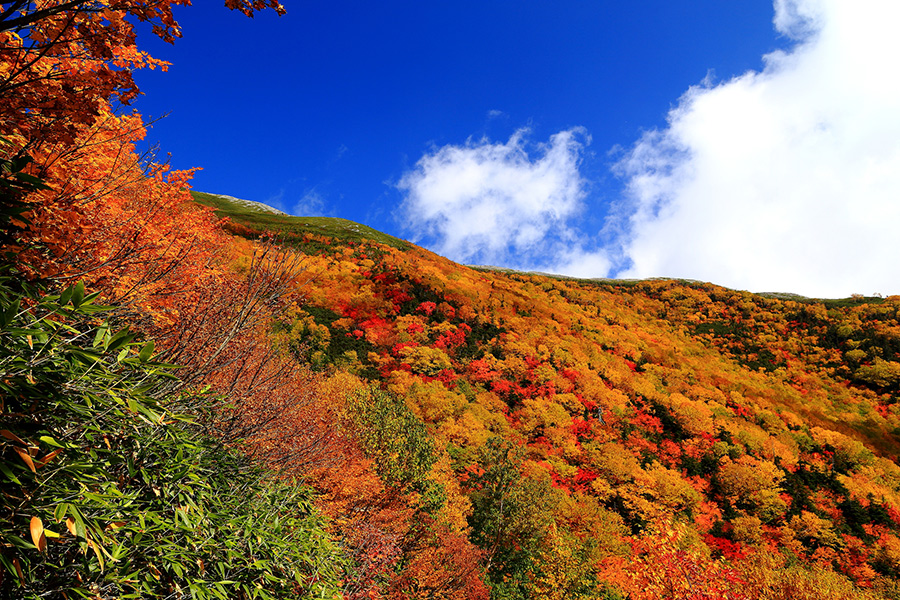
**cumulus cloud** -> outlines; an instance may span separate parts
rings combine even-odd
[[[577,128],[556,133],[545,143],[531,143],[528,129],[518,130],[505,144],[485,139],[471,140],[461,145],[447,145],[426,153],[398,183],[398,188],[406,195],[399,214],[417,241],[425,239],[435,251],[460,262],[503,265],[515,268],[543,270],[590,276],[604,275],[611,265],[604,254],[587,250],[573,221],[585,208],[586,183],[578,170],[583,150],[589,139],[584,131]]]
[[[647,132],[617,165],[626,182],[626,201],[619,224],[625,231],[620,250],[629,266],[618,274],[628,277],[668,276],[695,278],[752,291],[792,291],[812,296],[837,297],[855,293],[900,293],[900,79],[896,75],[896,57],[900,55],[900,36],[895,35],[900,18],[900,4],[894,0],[775,0],[775,29],[795,41],[791,49],[765,55],[765,68],[718,84],[706,82],[688,90],[669,114],[667,128]]]

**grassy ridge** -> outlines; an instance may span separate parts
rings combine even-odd
[[[357,242],[372,241],[401,250],[409,249],[410,245],[404,241],[376,230],[372,228],[346,219],[327,217],[300,217],[279,215],[238,203],[228,198],[218,195],[192,191],[191,194],[196,202],[216,209],[216,215],[229,218],[233,222],[259,232],[269,231],[278,234],[287,234],[291,236],[299,236],[310,234],[329,237],[345,242]]]
[[[294,217],[267,211],[237,202],[227,196],[191,191],[192,196],[197,203],[217,209],[216,214],[230,219],[234,222],[259,232],[269,231],[294,235],[311,234],[325,236],[346,242],[372,241],[401,250],[410,249],[409,243],[361,224],[345,219],[330,217]],[[697,285],[701,286],[705,283],[691,279],[660,277],[641,279],[592,278],[587,279],[547,273],[527,273],[508,268],[482,265],[470,265],[476,270],[509,274],[538,275],[561,280],[569,280],[617,288],[629,288],[645,281],[672,281],[688,286]],[[828,308],[846,307],[865,303],[880,304],[885,300],[877,296],[858,296],[836,299],[812,298],[793,293],[766,292],[754,294],[762,297],[806,303],[822,303]]]

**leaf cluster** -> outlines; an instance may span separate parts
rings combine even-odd
[[[434,443],[423,422],[416,417],[402,401],[377,388],[359,390],[350,401],[351,418],[357,429],[357,437],[365,454],[375,462],[378,474],[388,487],[401,491],[419,494],[421,507],[427,512],[434,512],[444,504],[445,496],[441,485],[434,482],[428,476],[436,459]]]
[[[103,319],[108,308],[96,304],[96,294],[87,294],[81,283],[56,294],[17,294],[10,290],[11,275],[0,277],[0,397],[2,416],[0,476],[4,489],[0,502],[0,596],[12,598],[66,597],[105,598],[174,597],[229,598],[329,597],[336,594],[339,559],[305,488],[284,483],[260,471],[235,452],[200,434],[190,415],[171,411],[164,400],[153,400],[153,391],[175,375],[172,366],[153,361],[153,342],[141,342],[136,335]]]

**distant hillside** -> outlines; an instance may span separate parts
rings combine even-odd
[[[463,495],[469,540],[484,552],[492,598],[689,597],[678,590],[707,589],[711,598],[897,597],[900,551],[900,315],[900,297],[820,300],[777,294],[749,294],[701,282],[658,279],[642,281],[580,280],[485,267],[466,268],[422,249],[341,220],[265,217],[223,211],[238,225],[231,230],[251,237],[270,227],[307,254],[304,263],[310,277],[303,304],[282,317],[280,326],[298,357],[324,373],[350,372],[399,398],[425,426],[439,454],[445,453]],[[550,589],[570,590],[555,597]]]
[[[290,216],[282,211],[261,202],[246,200],[227,195],[203,193],[204,192],[192,192],[192,195],[197,202],[205,205],[214,207],[221,210],[230,210],[234,212],[267,213],[282,216]]]
[[[344,241],[372,241],[403,250],[408,244],[403,241],[360,224],[344,219],[324,217],[294,217],[260,203],[233,198],[229,196],[210,194],[192,191],[191,194],[196,202],[215,209],[217,215],[228,218],[231,222],[230,229],[240,235],[254,235],[266,231],[276,234],[282,241],[293,244],[309,234],[324,236]]]

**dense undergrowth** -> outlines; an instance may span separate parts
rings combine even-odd
[[[324,529],[308,488],[281,482],[201,431],[196,408],[207,401],[167,395],[177,371],[152,359],[153,343],[140,341],[126,328],[116,330],[104,316],[109,309],[95,304],[96,293],[86,297],[82,284],[70,287],[55,295],[11,290],[14,283],[8,274],[0,283],[0,369],[3,399],[2,459],[3,501],[0,505],[0,529],[3,597],[40,598],[44,597],[127,598],[157,597],[234,598],[332,597],[339,587],[340,554]]]

